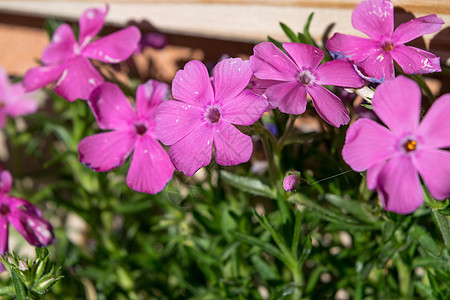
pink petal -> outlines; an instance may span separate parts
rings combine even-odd
[[[363,86],[365,82],[357,73],[353,65],[349,61],[349,60],[345,58],[327,62],[321,65],[314,71],[313,75],[315,78],[315,82],[321,85],[333,85],[347,87],[353,87],[358,88]]]
[[[65,60],[75,55],[75,47],[77,47],[75,37],[72,28],[67,24],[61,24],[53,34],[51,42],[43,51],[41,59],[44,64],[54,64],[61,63]]]
[[[389,80],[394,79],[395,75],[394,65],[392,57],[391,52],[385,52],[384,50],[380,50],[373,53],[363,61],[359,63],[356,63],[362,73],[368,77],[375,78],[379,83],[385,80]]]
[[[159,143],[153,138],[149,134],[144,135],[137,141],[127,178],[127,185],[133,190],[145,193],[155,194],[161,191],[172,177],[174,168],[167,153]]]
[[[358,63],[364,60],[370,56],[376,53],[380,54],[382,50],[380,42],[375,40],[338,33],[336,33],[326,42],[326,48],[333,54],[339,54],[338,57],[343,56],[348,57],[352,62]]]
[[[399,64],[403,71],[407,74],[424,74],[441,71],[440,62],[440,58],[429,52],[413,47],[401,45],[396,45],[392,51],[391,51],[393,59]]]
[[[95,171],[104,172],[115,168],[121,166],[130,154],[135,145],[136,137],[135,133],[133,131],[120,130],[116,131],[112,131],[89,136],[80,141],[78,146],[79,156],[79,161]]]
[[[0,98],[3,99],[5,90],[6,90],[9,85],[9,77],[7,73],[4,69],[0,67]]]
[[[104,8],[98,9],[89,9],[85,11],[82,15],[79,20],[79,30],[80,28],[79,39],[80,45],[84,46],[88,44],[90,40],[97,35],[103,26],[104,25],[105,17],[109,8],[106,4]]]
[[[278,107],[281,112],[291,114],[302,114],[306,109],[307,101],[307,97],[306,88],[300,83],[296,81],[290,82],[283,82],[279,84],[269,87],[266,91],[266,95],[268,100],[273,107]]]
[[[34,94],[30,93],[26,93],[25,89],[21,83],[17,83],[10,86],[9,93],[9,97],[7,105],[5,106],[5,110],[7,114],[13,117],[24,115],[31,114],[37,111],[38,107],[36,100],[31,97]]]
[[[387,162],[386,160],[381,160],[381,161],[368,169],[366,173],[366,178],[367,188],[371,190],[373,190],[377,189],[378,177],[380,172],[383,168]]]
[[[437,99],[430,108],[421,122],[417,130],[417,135],[419,135],[424,145],[428,147],[441,148],[446,148],[450,147],[450,117],[450,94],[445,94]]]
[[[290,57],[301,70],[307,70],[311,71],[311,72],[315,70],[322,60],[324,56],[324,51],[311,45],[298,43],[283,43],[283,47],[287,53]]]
[[[239,58],[230,58],[220,61],[215,67],[213,73],[213,81],[215,97],[215,103],[225,105],[229,99],[232,99],[246,88],[253,74],[251,70],[249,61],[243,61]]]
[[[274,80],[265,80],[259,79],[254,76],[253,76],[249,83],[249,90],[258,95],[262,95],[265,94],[266,89],[271,86],[277,84],[281,82]]]
[[[286,81],[297,80],[297,76],[300,70],[299,69],[290,58],[271,42],[263,42],[253,47],[254,54],[250,58],[250,66],[256,77],[263,79]]]
[[[187,176],[192,176],[200,168],[209,164],[211,160],[212,147],[213,143],[213,128],[208,124],[204,123],[193,130],[187,135],[169,148],[169,155],[173,164],[178,171],[182,171]]]
[[[130,57],[136,51],[141,35],[139,29],[134,26],[129,26],[97,40],[91,43],[84,48],[82,54],[87,57],[109,63],[118,63]]]
[[[158,139],[165,145],[171,145],[176,143],[187,136],[192,131],[200,126],[204,122],[204,116],[205,112],[204,109],[178,101],[169,100],[160,104],[156,110],[154,116],[154,120],[156,124],[154,131]]]
[[[8,245],[9,227],[9,223],[7,217],[1,216],[0,217],[0,254],[5,255],[5,254],[8,250]],[[3,264],[0,261],[0,272],[2,272],[6,270]]]
[[[415,39],[426,34],[430,34],[435,32],[441,29],[444,22],[442,19],[433,14],[414,19],[400,25],[396,28],[393,34],[391,39],[394,44],[403,44]]]
[[[319,85],[314,84],[307,87],[307,93],[310,94],[312,101],[317,112],[322,119],[333,126],[338,127],[347,124],[350,120],[349,114],[345,106],[339,98],[335,95],[325,88]]]
[[[222,107],[221,114],[221,119],[229,123],[240,125],[250,125],[257,121],[262,115],[265,111],[268,105],[267,101],[264,97],[256,95],[249,90],[245,90],[230,100]]]
[[[410,158],[406,155],[398,155],[387,162],[383,169],[379,173],[377,186],[378,188],[380,199],[385,210],[401,214],[410,214],[423,204],[423,193],[417,172]]]
[[[193,60],[186,64],[183,70],[178,70],[172,83],[172,94],[174,99],[182,101],[186,103],[203,107],[204,105],[208,105],[214,101],[214,94],[208,72],[204,64],[199,61]]]
[[[27,91],[32,91],[43,87],[49,84],[54,81],[61,76],[62,73],[65,66],[63,63],[58,65],[54,65],[38,67],[33,68],[27,71],[23,79],[22,83]]]
[[[218,122],[214,128],[214,137],[215,159],[218,164],[227,166],[230,165],[235,165],[246,162],[250,159],[253,149],[253,145],[251,137],[244,134],[231,124],[227,122]]]
[[[9,221],[16,229],[27,241],[30,244],[37,247],[46,246],[54,241],[55,239],[52,226],[49,222],[42,218],[42,213],[32,204],[22,199],[10,197],[11,202],[16,202],[14,206],[10,206],[11,211],[8,217]]]
[[[69,101],[74,101],[77,99],[87,100],[91,92],[104,81],[102,77],[88,59],[81,56],[78,57],[68,62],[61,75],[54,85],[54,91],[59,95]]]
[[[431,194],[435,199],[444,200],[450,196],[450,153],[449,151],[434,149],[421,149],[416,151],[412,156],[413,162],[419,173],[426,184]]]
[[[394,132],[400,135],[413,133],[419,122],[421,99],[421,92],[419,86],[412,80],[404,76],[398,76],[393,80],[389,80],[382,83],[378,86],[372,100],[372,104],[374,111],[381,120]]]
[[[345,144],[342,150],[342,155],[345,162],[354,170],[360,172],[367,170],[393,156],[396,152],[396,138],[387,128],[371,120],[362,118],[358,120],[349,127],[346,136]]]
[[[390,0],[370,0],[359,3],[352,13],[352,24],[354,28],[363,32],[373,39],[380,40],[380,41],[384,38],[389,38],[393,31],[393,22],[394,14],[393,10],[394,6]]]
[[[12,186],[12,177],[9,171],[5,170],[4,170],[0,172],[0,193],[5,194],[9,194],[10,191]]]
[[[153,121],[154,118],[153,115],[156,108],[162,101],[168,99],[169,95],[169,86],[165,83],[154,80],[150,80],[145,83],[138,86],[136,97],[136,110],[139,118],[141,119],[145,118]]]
[[[112,129],[129,128],[132,122],[137,119],[135,111],[129,101],[117,85],[109,82],[106,82],[95,89],[91,94],[88,102],[92,110],[101,129]]]

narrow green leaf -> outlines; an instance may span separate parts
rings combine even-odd
[[[388,221],[384,223],[382,227],[382,241],[381,239],[382,244],[383,244],[389,241],[392,237],[396,230],[400,225],[402,223],[396,224],[394,222]]]
[[[304,31],[303,33],[305,37],[307,43],[316,47],[317,47],[316,43],[315,42],[312,38],[309,32],[309,28],[313,17],[314,16],[314,12],[313,12],[308,16],[307,21],[304,27]]]
[[[281,251],[271,244],[266,242],[264,242],[257,238],[244,234],[236,232],[235,232],[233,233],[232,233],[235,237],[241,241],[250,245],[256,246],[261,248],[268,253],[284,262],[284,260]]]
[[[273,37],[268,36],[267,38],[269,42],[271,42],[276,45],[279,49],[283,50],[282,43],[272,38]]]
[[[259,256],[257,255],[253,255],[250,259],[252,262],[256,270],[261,276],[263,279],[268,280],[276,280],[280,279],[280,277],[272,267]]]
[[[428,253],[434,256],[439,256],[441,255],[441,251],[436,243],[431,237],[429,233],[418,225],[414,225],[410,228],[409,232],[410,236],[419,243],[420,246]]]
[[[268,186],[262,183],[260,180],[243,176],[240,176],[227,171],[222,170],[220,173],[221,177],[220,178],[232,186],[238,189],[251,194],[267,197],[272,199],[276,199],[276,193]]]
[[[281,22],[279,23],[282,29],[291,41],[294,42],[299,43],[300,41],[297,36],[288,26]]]
[[[307,258],[311,252],[312,246],[312,240],[310,236],[308,235],[306,238],[305,244],[304,244],[303,248],[302,253],[299,259],[299,264],[302,264]]]
[[[364,222],[372,224],[376,222],[375,218],[370,214],[366,210],[361,202],[353,200],[345,199],[337,195],[333,194],[325,194],[324,197],[326,200],[335,206],[344,209],[358,219]]]
[[[26,299],[26,290],[24,285],[20,279],[14,267],[10,266],[12,267],[9,269],[11,275],[11,279],[12,279],[15,292],[16,299],[18,300],[22,300]]]

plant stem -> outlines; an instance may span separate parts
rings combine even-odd
[[[281,152],[282,149],[284,145],[284,143],[286,139],[292,132],[294,128],[295,121],[298,116],[296,115],[290,115],[287,123],[286,128],[283,134],[280,138],[277,143],[277,152]]]
[[[450,217],[444,215],[440,213],[435,209],[431,209],[436,223],[438,228],[440,229],[443,239],[445,245],[448,250],[450,250]]]

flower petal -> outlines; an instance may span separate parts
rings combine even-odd
[[[450,196],[450,153],[449,151],[434,149],[421,149],[416,151],[412,157],[413,158],[413,162],[419,173],[425,182],[432,196],[439,200],[444,200]]]
[[[380,162],[384,161],[395,154],[395,150],[396,140],[394,135],[385,127],[369,119],[363,119],[358,120],[349,127],[347,132],[344,146],[342,150],[342,155],[345,162],[355,171],[361,172],[371,168]]]
[[[7,114],[13,117],[30,114],[36,112],[38,108],[38,104],[34,98],[32,93],[27,94],[24,87],[21,83],[17,83],[10,86],[9,93],[9,99],[7,99],[7,104],[4,109]]]
[[[352,14],[352,24],[355,29],[363,32],[373,39],[380,40],[380,42],[383,38],[390,37],[393,31],[394,7],[392,1],[388,0],[367,0],[358,4]]]
[[[59,65],[54,65],[38,67],[33,68],[27,71],[23,79],[22,83],[27,91],[32,91],[43,87],[49,84],[54,81],[61,76],[62,73],[65,66],[64,64],[57,64]]]
[[[390,159],[379,173],[377,186],[378,188],[380,199],[385,210],[401,214],[410,214],[423,204],[423,194],[418,174],[410,158],[406,155],[399,155]]]
[[[377,189],[378,179],[379,174],[387,162],[386,160],[381,160],[381,161],[368,169],[366,173],[366,178],[367,188],[371,190],[373,190]]]
[[[190,132],[189,134],[174,144],[169,149],[169,155],[173,164],[177,170],[182,172],[187,176],[191,176],[200,168],[209,164],[211,160],[212,147],[213,143],[213,129],[209,124],[204,123]]]
[[[215,103],[225,105],[228,101],[236,96],[246,88],[253,74],[251,70],[249,61],[244,61],[240,58],[229,58],[221,61],[214,67],[213,76],[213,81],[215,97]]]
[[[315,78],[315,82],[321,85],[333,85],[347,87],[351,87],[358,88],[363,86],[365,82],[356,72],[354,67],[349,60],[345,58],[327,62],[321,65],[314,71],[313,75]]]
[[[215,159],[218,164],[226,166],[235,165],[246,162],[249,160],[253,151],[253,145],[251,137],[244,134],[231,124],[227,122],[218,122],[214,128],[214,137]]]
[[[250,125],[257,121],[262,115],[265,111],[268,105],[267,100],[263,97],[255,94],[249,90],[245,90],[230,100],[222,107],[221,114],[221,119],[227,122],[238,125]]]
[[[94,90],[91,94],[88,102],[95,116],[99,126],[102,129],[112,129],[129,128],[131,123],[137,119],[135,111],[129,101],[117,85],[109,82],[105,82]]]
[[[2,170],[0,173],[0,193],[5,194],[9,194],[10,191],[12,186],[12,177],[9,171],[5,170]]]
[[[398,45],[391,51],[393,59],[399,64],[403,71],[407,74],[424,74],[436,72],[441,72],[440,62],[440,58],[429,52],[413,47],[401,45]]]
[[[127,175],[127,185],[132,189],[139,192],[154,194],[161,192],[172,177],[174,168],[167,153],[159,143],[153,138],[149,134],[144,135],[137,141],[131,162],[130,168]]]
[[[154,131],[158,139],[165,145],[171,145],[176,143],[187,136],[192,131],[200,126],[204,122],[204,109],[178,101],[169,100],[161,103],[155,111],[154,118],[156,125]]]
[[[154,117],[153,115],[156,108],[164,100],[168,99],[169,95],[169,86],[165,83],[154,80],[150,80],[145,83],[140,85],[139,84],[136,94],[136,108],[137,114],[140,119],[146,119],[149,121],[153,121]]]
[[[0,67],[0,98],[3,99],[4,97],[4,93],[7,88],[9,85],[9,77],[7,73],[4,69]]]
[[[135,144],[136,138],[135,133],[131,131],[119,130],[121,131],[112,131],[89,136],[80,141],[78,146],[79,156],[79,161],[93,170],[101,172],[108,171],[117,167],[121,166],[130,154]]]
[[[382,49],[379,41],[374,40],[366,38],[358,37],[339,33],[335,33],[326,43],[326,47],[332,55],[337,56],[340,58],[343,56],[348,58],[352,61],[356,63],[360,62],[364,60],[373,54],[381,52]]]
[[[8,250],[8,246],[9,226],[9,222],[6,216],[0,216],[0,254],[5,255]],[[0,272],[2,272],[6,270],[3,264],[0,261]]]
[[[190,104],[203,107],[205,105],[212,103],[214,99],[214,94],[211,82],[205,65],[199,61],[193,60],[186,64],[183,70],[178,70],[172,83],[172,92],[173,98]]]
[[[118,63],[130,57],[136,51],[141,35],[139,29],[134,26],[129,26],[97,40],[91,43],[84,48],[82,54],[87,57],[109,63]]]
[[[42,217],[42,214],[40,210],[29,202],[19,198],[9,197],[9,200],[15,205],[10,205],[11,212],[8,217],[9,221],[16,229],[27,241],[30,244],[37,247],[46,246],[54,242],[55,238],[52,225]]]
[[[325,121],[333,126],[338,127],[346,124],[350,121],[350,117],[348,112],[345,106],[339,98],[328,90],[320,85],[313,84],[307,87],[307,91],[310,95],[315,108],[320,117]]]
[[[450,147],[450,117],[450,94],[445,94],[437,99],[430,108],[421,122],[417,130],[417,134],[419,135],[425,146],[429,147],[442,148],[446,148]]]
[[[51,42],[43,51],[41,59],[44,64],[54,64],[61,63],[70,57],[75,55],[75,48],[77,47],[75,37],[72,28],[67,24],[63,24],[59,26],[53,34]]]
[[[59,95],[69,101],[74,101],[77,99],[87,100],[91,92],[104,81],[102,77],[88,59],[81,56],[79,56],[68,63],[62,72],[61,76],[54,85],[54,91]]]
[[[92,40],[92,38],[96,36],[104,25],[105,17],[109,9],[108,5],[105,5],[105,7],[98,9],[87,9],[82,15],[79,20],[79,27],[80,31],[79,36],[79,43],[84,46]]]
[[[324,51],[311,45],[298,43],[283,43],[283,47],[286,51],[292,60],[295,62],[299,69],[304,70],[314,71],[323,59],[324,55]]]
[[[404,76],[398,76],[393,80],[389,80],[382,83],[376,89],[372,102],[373,109],[377,115],[392,131],[401,135],[413,133],[419,122],[421,99],[421,92],[419,86],[412,80]]]
[[[296,78],[300,70],[290,58],[271,42],[262,42],[255,46],[253,50],[255,54],[250,57],[250,66],[256,77],[263,79],[286,81],[296,80]]]
[[[356,64],[359,69],[364,76],[370,78],[374,78],[373,82],[381,82],[385,80],[389,80],[394,79],[395,75],[394,65],[392,56],[390,52],[385,52],[384,50],[380,50],[373,53],[362,62]]]
[[[295,81],[285,82],[270,86],[266,91],[266,95],[268,100],[273,107],[278,107],[281,112],[291,114],[301,114],[306,111],[307,99],[307,95],[305,86]]]
[[[402,24],[397,27],[392,35],[391,39],[394,44],[403,44],[415,39],[426,34],[430,34],[435,32],[441,29],[444,23],[445,22],[434,14],[416,18],[414,19]]]

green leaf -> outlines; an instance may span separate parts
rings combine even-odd
[[[27,299],[26,298],[26,290],[24,285],[20,279],[14,267],[12,265],[9,270],[11,275],[11,279],[12,279],[15,292],[16,299],[21,300]]]
[[[313,12],[308,16],[307,21],[304,27],[304,31],[303,33],[305,37],[307,43],[316,47],[317,47],[316,43],[315,42],[312,38],[309,32],[309,28],[313,17],[314,16],[314,12]]]
[[[409,231],[410,236],[419,243],[420,246],[428,253],[434,256],[439,256],[441,255],[441,251],[436,243],[431,237],[429,233],[419,226],[417,225],[412,225]]]
[[[283,255],[282,255],[281,251],[271,244],[267,242],[264,242],[261,240],[252,236],[236,232],[231,233],[239,240],[250,245],[259,247],[271,255],[281,260],[282,261],[284,261]]]
[[[260,180],[248,177],[242,176],[237,175],[227,171],[220,171],[221,179],[229,184],[234,187],[245,192],[256,195],[261,196],[267,197],[272,199],[276,199],[276,195],[275,191],[268,186],[262,183]]]
[[[396,230],[401,224],[402,223],[397,224],[393,222],[389,221],[388,221],[384,223],[382,227],[382,237],[381,235],[382,241],[381,239],[382,244],[383,244],[389,241],[392,237]]]
[[[293,42],[299,43],[300,41],[297,36],[288,26],[281,22],[279,23],[281,27],[290,40]]]
[[[261,276],[263,279],[268,280],[276,280],[280,279],[280,277],[273,268],[258,255],[252,255],[250,259],[252,262],[256,270]]]
[[[370,214],[366,210],[361,202],[353,200],[345,199],[337,195],[331,194],[325,194],[324,197],[326,200],[335,206],[344,209],[358,219],[364,222],[372,224],[376,222],[375,218]]]
[[[311,252],[312,246],[312,240],[310,236],[308,235],[306,238],[305,244],[304,244],[303,248],[302,253],[299,259],[299,264],[302,264],[307,258]]]
[[[282,43],[272,38],[273,37],[268,36],[267,38],[269,42],[271,42],[276,45],[279,49],[283,50]]]

